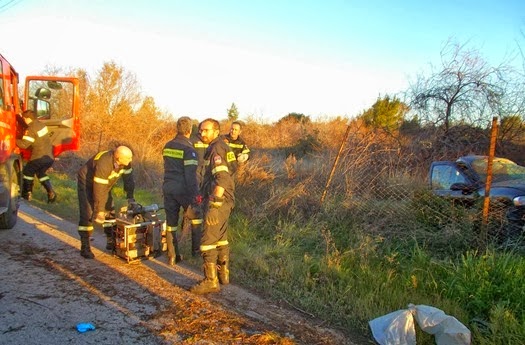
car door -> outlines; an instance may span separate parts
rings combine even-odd
[[[55,157],[66,151],[79,149],[80,129],[80,120],[79,116],[80,102],[79,82],[77,78],[67,77],[39,76],[28,76],[25,81],[24,104],[24,109],[33,110],[39,120],[45,124],[48,128],[53,146],[53,152]]]

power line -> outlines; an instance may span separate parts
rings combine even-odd
[[[24,0],[8,0],[5,4],[1,4],[2,1],[0,1],[0,13],[6,11],[12,7],[23,1]]]

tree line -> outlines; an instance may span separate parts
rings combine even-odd
[[[525,131],[525,72],[516,68],[508,61],[494,67],[485,61],[478,50],[448,41],[441,50],[440,65],[432,67],[429,73],[418,75],[408,88],[393,95],[384,95],[377,98],[376,102],[349,121],[336,113],[330,118],[313,121],[308,115],[290,112],[273,124],[261,123],[250,114],[245,114],[243,136],[250,146],[260,152],[272,150],[285,156],[292,154],[297,156],[338,148],[348,126],[367,140],[374,140],[383,147],[387,146],[401,154],[418,154],[422,160],[427,156],[451,156],[472,151],[483,151],[487,148],[489,128],[493,117],[499,118],[498,154],[507,156],[523,164]],[[152,96],[144,96],[135,74],[111,61],[105,63],[93,78],[82,68],[65,72],[76,77],[81,81],[81,149],[77,155],[85,159],[100,150],[110,148],[120,144],[127,144],[133,149],[136,169],[143,182],[148,185],[159,183],[162,159],[160,152],[165,143],[176,134],[176,118],[186,114],[171,114],[158,108]],[[220,120],[223,132],[227,131],[231,121],[238,120],[239,114],[235,103],[231,103]],[[56,69],[48,74],[65,73]]]

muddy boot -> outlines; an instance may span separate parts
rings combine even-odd
[[[203,265],[204,273],[205,278],[199,283],[194,286],[189,291],[196,294],[204,294],[218,292],[220,291],[220,287],[217,275],[217,269],[216,264],[212,262],[213,263],[206,263]]]
[[[113,223],[104,223],[103,225],[105,236],[106,234],[106,249],[109,250],[114,251],[115,249],[115,243],[113,231]]]
[[[173,266],[178,263],[182,261],[183,261],[183,256],[179,254],[178,254],[174,256],[176,257],[169,257],[168,264],[171,266]]]
[[[177,235],[176,231],[170,231],[168,230],[166,234],[167,247],[168,255],[168,263],[170,266],[174,266],[175,264],[180,262],[183,261],[183,256],[177,253],[180,253]]]
[[[217,261],[218,279],[221,285],[228,285],[229,283],[229,258],[228,254],[224,255],[219,255]]]
[[[80,255],[83,257],[87,259],[92,259],[95,257],[90,248],[90,238],[91,232],[89,231],[80,231],[77,233],[79,233],[81,241],[81,246]]]
[[[51,182],[48,178],[47,180],[41,181],[41,183],[44,187],[46,190],[48,198],[48,203],[52,203],[56,201],[57,196],[52,187]]]
[[[22,190],[22,198],[23,198],[28,201],[31,201],[32,199],[32,192],[34,181],[32,180],[26,179],[24,175]]]

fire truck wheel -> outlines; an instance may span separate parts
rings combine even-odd
[[[13,165],[9,165],[7,169],[6,176],[7,177],[6,181],[9,181],[9,188],[7,192],[7,198],[5,201],[6,211],[0,215],[0,229],[10,229],[14,227],[17,221],[18,211],[18,205],[20,194],[20,183],[16,169]]]

